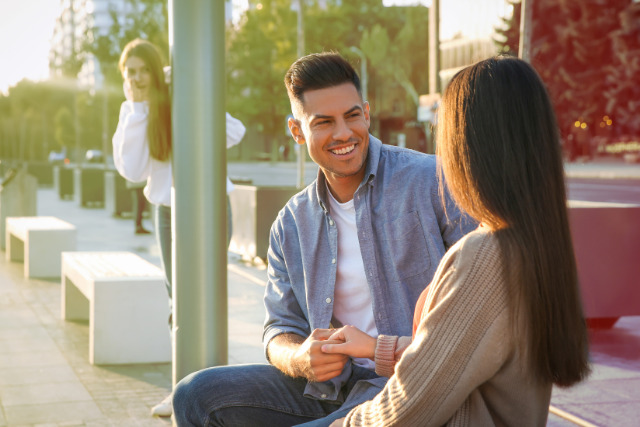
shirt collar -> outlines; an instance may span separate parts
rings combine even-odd
[[[382,142],[376,138],[369,134],[369,143],[364,177],[357,191],[364,185],[367,184],[374,185],[380,159],[382,148]],[[325,212],[329,212],[329,205],[327,191],[327,185],[326,178],[321,168],[318,168],[318,174],[316,182],[316,193],[320,206]]]

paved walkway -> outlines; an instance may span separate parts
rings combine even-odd
[[[60,317],[60,284],[56,281],[24,279],[21,264],[8,263],[0,256],[0,427],[52,426],[169,426],[170,420],[149,417],[149,409],[168,394],[171,384],[171,364],[126,365],[122,366],[93,366],[88,363],[88,328],[86,323],[62,321]],[[549,426],[591,425],[606,426],[637,426],[640,419],[640,317],[627,317],[621,319],[612,330],[591,332],[591,356],[595,372],[587,382],[568,390],[555,389],[551,404],[565,417],[576,416],[574,423],[551,413]],[[75,224],[78,229],[78,250],[123,250],[135,252],[159,266],[158,250],[153,236],[134,236],[132,219],[115,219],[104,209],[80,208],[75,201],[60,201],[52,189],[40,189],[38,193],[38,214],[56,216]],[[261,341],[263,316],[262,294],[266,273],[263,268],[244,265],[237,256],[230,255],[228,279],[229,293],[229,364],[264,362]],[[258,167],[254,164],[230,164],[229,175],[242,176],[273,185],[287,185],[295,182],[295,164],[269,164],[264,163]],[[308,163],[306,178],[307,183],[315,176],[316,168]],[[600,173],[611,171],[608,167],[601,167]]]

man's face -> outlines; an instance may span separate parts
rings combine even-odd
[[[323,171],[334,194],[342,190],[353,188],[354,192],[363,178],[368,150],[370,120],[368,103],[363,103],[354,85],[349,82],[337,86],[304,92],[303,103],[295,102],[294,111],[297,120],[290,119],[289,126],[295,140],[300,144],[307,144],[310,157]]]

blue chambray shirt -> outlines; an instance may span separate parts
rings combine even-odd
[[[354,196],[358,237],[367,280],[371,294],[376,326],[379,334],[403,336],[411,336],[415,304],[422,291],[430,283],[440,260],[448,248],[478,225],[459,212],[448,196],[446,216],[438,192],[435,156],[383,144],[370,134],[365,175]],[[267,314],[263,336],[265,351],[271,339],[282,333],[292,333],[307,337],[315,328],[328,328],[332,320],[338,251],[337,227],[329,209],[326,181],[323,172],[319,169],[318,178],[301,192],[292,197],[278,215],[271,229],[268,257],[268,279],[264,299]],[[340,376],[326,383],[308,383],[304,396],[343,403],[345,399],[339,389],[351,372],[349,363]],[[380,388],[384,387],[386,377],[367,381]]]

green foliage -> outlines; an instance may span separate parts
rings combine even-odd
[[[327,7],[323,9],[317,1],[305,0],[304,23],[305,53],[328,51],[337,51],[351,61],[358,71],[361,59],[351,50],[352,46],[362,49],[366,57],[368,74],[368,98],[372,104],[373,119],[385,110],[383,94],[389,87],[400,86],[405,88],[407,111],[416,111],[417,93],[426,93],[428,89],[428,9],[424,7],[383,7],[381,0],[354,0],[338,2],[326,1]],[[283,81],[284,74],[297,57],[297,13],[291,9],[291,0],[261,1],[262,9],[254,8],[246,11],[239,23],[227,29],[227,109],[244,122],[258,129],[267,140],[284,140],[285,118],[291,112]],[[271,149],[267,143],[261,151],[267,152]]]
[[[167,59],[169,50],[168,39],[168,2],[164,0],[125,0],[129,12],[119,20],[116,10],[112,4],[109,10],[112,23],[107,32],[101,31],[95,27],[88,29],[84,36],[83,47],[83,52],[93,54],[99,62],[107,85],[112,88],[121,87],[121,78],[117,65],[121,52],[127,43],[136,38],[143,38],[155,44]]]
[[[499,53],[512,56],[518,56],[520,35],[521,9],[522,5],[521,0],[507,0],[507,2],[513,6],[513,12],[511,16],[507,18],[501,18],[502,22],[502,26],[500,28],[496,28],[496,37],[494,37],[494,42],[498,47]]]
[[[73,116],[67,107],[61,107],[56,114],[54,119],[55,127],[55,139],[59,147],[62,148],[67,147],[67,148],[75,146],[75,132]]]

